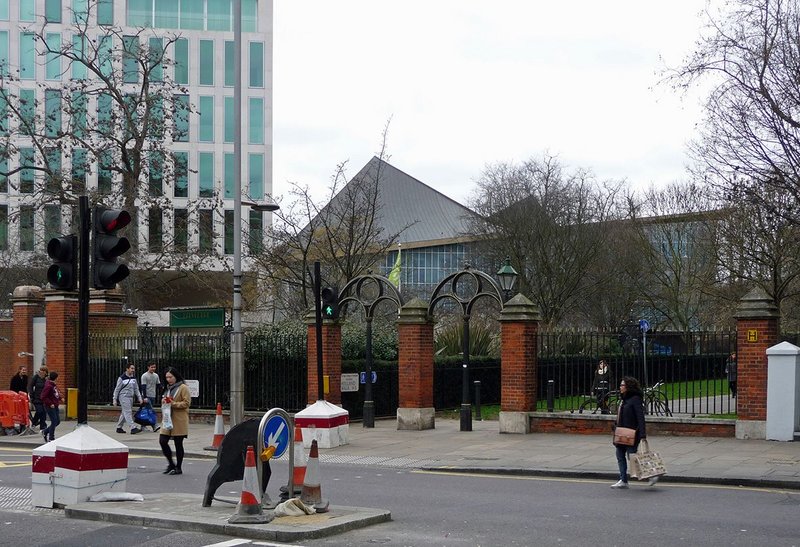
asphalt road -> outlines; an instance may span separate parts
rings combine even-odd
[[[637,484],[625,492],[608,489],[608,481],[438,473],[401,469],[328,464],[322,468],[323,495],[333,503],[390,509],[394,521],[328,538],[303,542],[310,546],[407,546],[426,545],[459,546],[605,545],[800,545],[800,527],[797,523],[800,493],[766,489],[667,484],[652,488]],[[22,509],[7,501],[0,505],[0,517],[3,527],[0,544],[78,546],[125,545],[156,546],[245,545],[251,542],[227,537],[131,527],[65,519],[62,511]],[[169,491],[202,493],[212,460],[189,459],[184,463],[184,476],[164,477],[161,457],[131,457],[128,491],[150,493]],[[10,500],[10,494],[30,487],[30,473],[21,454],[2,449],[0,453],[0,499]],[[278,485],[286,479],[287,467],[279,462],[273,466],[273,481],[268,488],[276,498]],[[229,483],[221,488],[219,493],[239,495],[239,484]]]

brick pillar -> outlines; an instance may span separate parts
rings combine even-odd
[[[530,433],[530,425],[529,412],[536,411],[537,353],[537,338],[540,319],[539,309],[521,293],[504,304],[499,320],[501,324],[501,409],[499,419],[500,433]]]
[[[34,350],[33,343],[33,318],[43,316],[44,299],[41,288],[34,286],[19,286],[14,289],[11,300],[13,309],[13,321],[11,329],[11,342],[10,359],[3,362],[5,364],[0,375],[0,389],[7,389],[11,378],[17,371],[19,366],[26,366],[29,377],[37,371],[40,363],[34,363],[33,355],[18,355],[22,352],[32,354]]]
[[[428,314],[428,303],[415,298],[401,308],[397,323],[398,333],[398,366],[399,406],[397,410],[397,430],[418,430],[433,429],[435,425],[435,411],[433,397],[434,353],[433,320]]]
[[[342,362],[341,325],[337,320],[323,320],[322,331],[323,375],[328,377],[329,390],[325,397],[326,401],[341,406],[341,366]],[[308,389],[308,404],[312,404],[318,400],[318,386],[316,340],[315,315],[313,311],[306,315],[307,331],[307,367]]]
[[[778,342],[778,335],[780,312],[773,302],[761,288],[755,288],[741,299],[735,315],[737,322],[737,393],[736,404],[737,410],[736,437],[740,439],[766,439],[767,381],[767,359],[766,350]]]
[[[135,336],[137,332],[137,315],[125,312],[123,308],[124,294],[119,290],[97,290],[91,289],[89,301],[89,332],[125,336]]]
[[[79,308],[77,293],[66,292],[48,289],[45,293],[45,309],[47,340],[47,365],[50,371],[56,371],[59,375],[58,383],[65,397],[67,388],[77,387],[78,316]]]

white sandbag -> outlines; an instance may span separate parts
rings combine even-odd
[[[281,516],[298,516],[314,514],[316,511],[314,507],[306,505],[298,498],[292,498],[275,506],[274,512],[276,517]]]
[[[90,502],[124,501],[133,501],[144,502],[143,494],[123,492],[103,492],[94,495],[89,498]]]

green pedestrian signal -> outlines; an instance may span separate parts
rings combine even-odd
[[[323,319],[334,319],[338,318],[339,311],[338,300],[338,292],[336,288],[327,287],[321,290],[321,310]]]
[[[52,287],[58,289],[66,291],[74,291],[77,287],[77,277],[78,239],[76,235],[69,235],[52,238],[48,243],[47,248],[48,256],[55,261],[47,270],[47,278]]]

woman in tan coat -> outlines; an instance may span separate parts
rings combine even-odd
[[[173,475],[179,475],[183,473],[181,468],[184,455],[183,441],[188,435],[189,420],[188,411],[191,401],[190,392],[179,372],[174,367],[169,367],[165,375],[167,386],[162,398],[162,414],[167,404],[171,415],[172,428],[168,428],[166,423],[161,427],[159,441],[162,451],[168,462],[168,468],[162,473]],[[176,464],[173,460],[169,443],[170,438],[174,440],[175,446]]]

